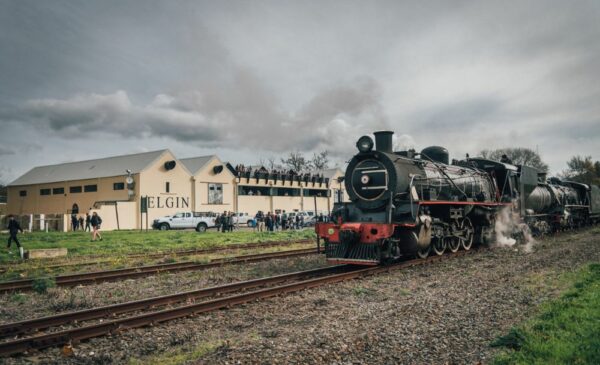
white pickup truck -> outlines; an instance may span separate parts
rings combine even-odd
[[[215,223],[216,213],[208,212],[179,212],[174,215],[161,217],[154,220],[152,225],[153,229],[165,230],[176,229],[189,229],[193,228],[198,232],[205,232],[208,228],[212,228],[216,227]]]

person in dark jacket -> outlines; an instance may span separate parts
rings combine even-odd
[[[230,211],[228,217],[228,230],[231,232],[233,232],[234,226],[234,213]]]
[[[72,231],[76,231],[77,230],[78,222],[77,216],[76,214],[72,214],[71,217]]]
[[[222,219],[222,215],[218,214],[217,215],[215,219],[215,224],[217,233],[218,232],[221,230]]]
[[[86,213],[85,224],[85,231],[91,231],[91,217],[89,213]]]
[[[228,213],[229,212],[225,211],[224,212],[221,219],[222,219],[222,226],[221,231],[222,233],[227,232],[228,232],[229,228],[229,218]]]
[[[94,211],[91,218],[92,232],[92,241],[95,241],[97,236],[101,242],[102,241],[102,237],[99,231],[102,220],[100,216],[95,212]]]
[[[8,225],[9,235],[7,247],[10,251],[11,244],[14,239],[18,249],[21,247],[20,243],[17,237],[19,230],[22,234],[24,232],[23,231],[19,224],[15,219],[14,216],[10,215],[9,217],[9,221]]]

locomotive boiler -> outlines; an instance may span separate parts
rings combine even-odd
[[[377,264],[409,255],[426,256],[432,251],[440,255],[446,250],[454,252],[461,248],[468,250],[475,240],[481,240],[490,235],[495,211],[512,203],[503,200],[497,182],[490,174],[467,161],[450,165],[446,148],[436,146],[425,148],[419,153],[412,151],[393,152],[392,147],[392,131],[375,132],[375,144],[369,136],[362,136],[357,143],[358,152],[350,161],[344,177],[345,187],[352,202],[335,205],[333,213],[333,222],[317,224],[316,230],[319,237],[324,239],[327,258],[330,262],[345,263]]]

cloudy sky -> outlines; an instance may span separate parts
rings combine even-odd
[[[577,153],[600,159],[600,1],[280,1],[180,1],[122,0],[82,1],[0,0],[0,179],[8,183],[33,166],[167,148],[182,157],[216,153],[224,159],[248,164],[295,149],[309,154],[326,148],[341,163],[354,154],[356,139],[377,129],[395,130],[398,145],[420,149],[429,145],[445,145],[454,157],[477,154],[481,149],[517,146],[537,149],[554,173],[565,168],[565,160]]]

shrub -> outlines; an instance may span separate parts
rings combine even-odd
[[[32,289],[36,292],[40,294],[46,293],[48,288],[51,288],[56,286],[56,281],[52,278],[39,278],[32,281]]]

